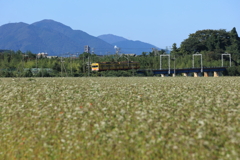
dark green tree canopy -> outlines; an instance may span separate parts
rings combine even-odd
[[[231,45],[230,45],[226,48],[227,52],[232,53],[238,55],[240,55],[240,37],[239,39],[238,34],[235,27],[230,31],[230,39]]]
[[[190,34],[188,38],[184,40],[181,44],[181,52],[183,52],[185,54],[190,54],[195,52],[208,51],[213,51],[224,52],[230,46],[234,44],[235,45],[235,49],[239,44],[239,38],[235,28],[233,28],[232,31],[228,32],[224,29],[216,30],[207,29],[209,30],[200,30],[194,33]]]

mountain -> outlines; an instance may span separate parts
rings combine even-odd
[[[110,44],[112,44],[123,41],[127,41],[127,39],[119,36],[116,36],[112,34],[103,34],[105,35],[101,35],[97,37],[99,38]]]
[[[34,53],[46,52],[50,55],[60,55],[68,52],[71,53],[75,53],[77,52],[82,53],[84,50],[84,46],[88,45],[93,48],[96,54],[103,54],[109,52],[114,54],[114,46],[96,37],[90,35],[80,30],[74,30],[67,26],[61,23],[51,20],[43,20],[32,24],[20,23],[11,23],[0,26],[0,49],[20,50],[23,52],[30,51]]]
[[[148,52],[152,51],[152,48],[158,48],[148,43],[146,43],[139,41],[133,41],[122,37],[109,34],[102,35],[97,37],[92,36],[85,32],[80,30],[74,30],[68,26],[58,22],[51,20],[41,20],[43,21],[36,22],[32,24],[27,24],[22,22],[18,23],[10,23],[0,26],[0,49],[5,50],[13,50],[15,51],[20,50],[23,52],[30,51],[33,53],[46,52],[50,55],[55,55],[59,56],[63,54],[70,53],[84,53],[84,46],[87,45],[91,47],[92,52],[94,47],[94,53],[100,55],[111,54],[115,53],[114,45],[122,49],[120,51],[121,53],[130,54],[128,53],[142,54],[142,52]]]
[[[142,54],[142,52],[151,52],[152,50],[152,48],[159,48],[155,46],[148,43],[143,42],[139,41],[128,40],[128,39],[118,36],[111,34],[104,34],[106,35],[101,35],[97,37],[107,42],[108,43],[118,47],[121,49],[121,53],[130,54],[130,53],[134,53],[138,55]]]

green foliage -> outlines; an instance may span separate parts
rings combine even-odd
[[[29,70],[25,71],[23,76],[26,77],[32,77],[33,76],[33,72],[32,74],[31,69],[27,69]]]
[[[99,56],[88,53],[83,53],[76,57],[67,57],[50,59],[42,57],[36,59],[36,55],[28,51],[23,54],[20,50],[15,52],[13,51],[0,52],[0,76],[5,77],[10,77],[15,76],[20,77],[25,76],[29,77],[34,76],[38,77],[53,76],[57,77],[64,76],[78,77],[87,76],[90,74],[90,76],[118,76],[116,77],[125,76],[135,76],[137,71],[119,71],[93,72],[88,73],[88,63],[99,62],[109,62],[113,61],[117,62],[124,61],[136,61],[140,63],[140,69],[151,70],[160,68],[160,55],[167,54],[168,48],[165,50],[154,50],[148,53],[144,52],[140,55],[135,57],[115,54],[116,55]],[[170,68],[174,68],[173,64],[175,63],[175,68],[192,68],[192,54],[198,52],[203,55],[203,67],[221,66],[221,54],[226,52],[231,54],[231,59],[234,66],[238,67],[240,64],[240,38],[239,38],[235,27],[229,32],[223,29],[217,30],[200,30],[193,33],[181,43],[180,47],[177,47],[177,43],[173,43],[170,55],[171,57]],[[23,71],[27,68],[38,68],[39,70],[42,68],[51,68],[54,72],[38,72],[37,74]],[[168,57],[163,56],[161,62],[161,68],[164,69],[168,68]],[[225,75],[238,75],[238,69],[230,69]],[[195,61],[196,66],[200,66],[200,61],[197,57]],[[228,57],[224,56],[224,61],[229,61]],[[150,71],[146,76],[151,76],[153,75]],[[224,66],[229,66],[225,62]]]
[[[227,68],[227,73],[226,74],[230,76],[240,76],[240,66],[235,66]]]
[[[240,50],[240,40],[236,31],[236,30],[235,26],[230,32],[226,32],[228,31],[222,29],[218,30],[200,30],[194,33],[190,34],[188,38],[186,39],[181,43],[180,52],[179,54],[192,54],[198,52],[204,51],[220,53],[228,52],[232,54],[239,54]],[[174,49],[174,52],[176,52],[176,49]]]
[[[61,70],[61,64],[60,66],[59,62],[56,61],[56,63],[55,61],[52,67],[53,70],[60,72]]]
[[[207,51],[221,50],[223,51],[227,49],[225,48],[232,44],[231,43],[230,37],[230,33],[225,30],[219,29],[221,30],[200,30],[192,34],[190,34],[188,38],[184,40],[181,44],[181,50],[186,54],[191,54],[196,52]]]

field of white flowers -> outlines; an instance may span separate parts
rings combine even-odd
[[[240,159],[240,77],[198,78],[187,77],[163,78],[155,77],[145,78],[133,77],[131,78],[42,78],[0,79],[0,159],[10,160],[19,159],[57,159],[129,159]]]

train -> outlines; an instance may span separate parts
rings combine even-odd
[[[92,63],[91,66],[92,71],[98,71],[115,70],[122,70],[139,69],[140,67],[140,66],[139,62],[131,61],[124,61],[122,62],[104,62]]]

